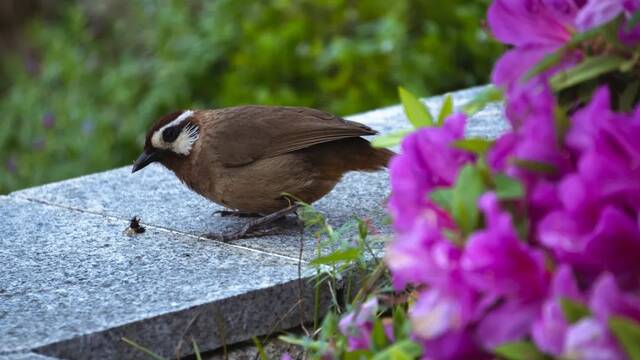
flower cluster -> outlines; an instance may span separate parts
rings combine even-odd
[[[625,18],[619,32],[620,40],[632,46],[640,40],[640,25],[629,29],[627,22],[633,13],[640,8],[640,0],[494,0],[488,12],[488,22],[493,35],[500,41],[513,47],[499,59],[494,68],[492,79],[495,84],[507,87],[513,87],[538,63],[547,55],[567,44],[575,31],[586,31],[602,25],[621,15]],[[564,61],[559,67],[579,61],[583,55],[579,50],[566,54]]]
[[[639,0],[494,0],[487,17],[495,38],[514,47],[495,64],[493,82],[506,90],[506,114],[512,129],[494,142],[486,153],[469,151],[456,144],[464,138],[465,115],[450,115],[442,126],[422,128],[404,138],[401,153],[391,162],[392,194],[389,205],[397,235],[389,247],[386,258],[396,289],[405,289],[409,284],[420,295],[410,310],[413,336],[424,345],[424,358],[432,359],[492,358],[494,350],[507,343],[530,340],[540,351],[552,356],[575,359],[622,359],[627,356],[611,325],[612,318],[640,322],[640,141],[640,106],[629,112],[619,111],[609,85],[598,86],[582,104],[564,109],[549,80],[556,72],[576,66],[588,55],[578,46],[564,52],[555,65],[525,79],[525,75],[547,55],[565,46],[575,34],[616,22],[620,43],[632,47],[639,42],[640,29],[633,24],[633,15],[640,7]],[[520,184],[520,194],[505,196],[500,180]],[[471,196],[478,209],[464,208],[465,196]],[[444,190],[445,198],[434,196]],[[470,182],[467,174],[475,174]]]
[[[640,321],[640,225],[640,143],[634,140],[640,138],[640,108],[630,115],[612,112],[607,88],[598,89],[589,105],[572,116],[570,127],[560,143],[554,128],[552,98],[547,88],[529,90],[524,98],[513,98],[513,106],[526,108],[529,115],[512,131],[499,139],[487,156],[491,173],[505,173],[518,178],[524,184],[525,194],[516,201],[502,201],[490,188],[477,200],[484,217],[484,226],[471,233],[461,245],[451,240],[451,234],[459,231],[451,215],[427,197],[434,183],[450,186],[464,163],[473,163],[473,155],[451,149],[450,142],[463,136],[455,131],[465,124],[458,115],[449,119],[443,128],[423,129],[409,136],[403,143],[403,153],[392,162],[393,197],[390,205],[397,224],[397,237],[388,249],[387,260],[396,288],[403,288],[408,284],[425,285],[411,312],[414,335],[424,342],[426,357],[437,359],[478,357],[502,344],[531,338],[541,350],[553,355],[584,359],[580,354],[602,354],[602,358],[622,358],[621,350],[608,328],[607,322],[612,314]],[[589,309],[585,316],[572,323],[562,313],[561,302],[566,298]],[[549,171],[518,166],[516,159],[545,164]],[[414,200],[404,209],[399,199],[410,198],[413,191]],[[435,155],[419,158],[415,155],[428,154],[446,154],[444,158]],[[428,139],[439,136],[443,141],[438,145]],[[517,228],[525,219],[529,229]],[[526,219],[516,217],[524,211]]]

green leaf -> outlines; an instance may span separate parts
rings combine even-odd
[[[428,196],[439,206],[444,210],[451,211],[451,207],[453,196],[453,189],[449,188],[436,188],[430,192]]]
[[[637,322],[625,317],[613,316],[608,320],[609,327],[616,337],[631,360],[640,360],[640,323]]]
[[[375,137],[371,140],[371,145],[376,148],[386,148],[395,146],[400,144],[404,137],[409,134],[414,130],[412,129],[405,129],[387,134],[380,135]]]
[[[565,47],[570,48],[575,48],[581,45],[586,41],[589,41],[602,36],[602,32],[611,25],[609,23],[606,23],[582,32],[576,32],[565,46]],[[616,31],[619,27],[615,27]]]
[[[296,345],[308,350],[319,352],[325,352],[329,347],[329,343],[326,341],[315,341],[308,337],[297,337],[289,335],[282,335],[277,338],[286,343]]]
[[[369,231],[369,226],[367,222],[361,219],[358,219],[358,231],[359,237],[361,240],[365,240],[367,238]]]
[[[479,213],[477,205],[477,200],[482,194],[486,190],[480,173],[477,168],[471,165],[466,165],[459,172],[453,192],[452,197],[452,214],[457,224],[462,231],[464,236],[470,233],[477,227],[479,219]]]
[[[602,27],[598,27],[582,32],[575,33],[574,35],[566,45],[552,53],[548,54],[531,69],[523,78],[524,82],[542,73],[559,64],[569,50],[575,48],[584,42],[602,35]]]
[[[155,360],[166,360],[163,357],[155,353],[149,349],[140,345],[134,341],[129,339],[123,336],[122,341],[144,353],[151,358]]]
[[[453,109],[454,105],[452,96],[449,94],[445,96],[445,97],[439,113],[438,115],[437,126],[441,126],[444,124],[444,120],[453,112]]]
[[[397,342],[383,351],[376,354],[373,358],[373,360],[412,360],[418,358],[422,353],[422,349],[420,345],[410,340],[406,339]]]
[[[601,35],[601,28],[592,29],[582,32],[576,33],[566,45],[555,51],[547,55],[535,65],[527,73],[522,79],[526,81],[537,75],[538,75],[552,68],[560,63],[568,51],[576,47],[585,41],[589,40]]]
[[[261,360],[268,360],[266,353],[262,344],[257,337],[253,336],[252,339],[258,351],[258,354]]]
[[[634,52],[631,58],[626,60],[620,67],[619,70],[622,72],[628,72],[634,69],[636,66],[640,57],[640,53],[636,52]]]
[[[196,360],[202,360],[202,357],[198,346],[195,340],[196,339],[192,339],[192,341],[193,351],[196,357]]]
[[[619,14],[617,17],[610,21],[601,25],[601,34],[603,39],[609,48],[614,48],[624,50],[628,49],[620,40],[619,32],[622,27],[626,17],[624,14]],[[614,50],[609,52],[614,53]]]
[[[640,82],[636,81],[631,81],[625,88],[620,97],[619,106],[619,110],[626,112],[628,112],[632,110],[635,104],[640,88]]]
[[[356,350],[354,351],[348,352],[344,354],[344,360],[354,360],[371,359],[372,356],[370,351],[364,350]]]
[[[488,103],[500,101],[503,99],[503,93],[501,89],[491,86],[489,88],[478,95],[472,100],[463,107],[463,111],[469,116],[473,115],[485,108]]]
[[[640,10],[637,10],[627,21],[626,26],[626,30],[627,32],[632,31],[634,27],[636,27],[637,24],[640,23]]]
[[[560,305],[566,320],[567,321],[572,324],[575,323],[584,317],[589,316],[591,313],[588,307],[583,304],[572,299],[563,296],[560,300]]]
[[[409,336],[411,328],[404,309],[401,305],[393,307],[393,333],[396,341],[398,341],[406,338]]]
[[[521,168],[535,173],[544,174],[552,174],[556,172],[556,169],[554,165],[547,163],[533,160],[525,159],[514,159],[513,161],[515,165]]]
[[[497,174],[494,176],[495,192],[499,199],[504,200],[516,199],[521,198],[524,194],[522,183],[517,179],[507,176],[503,174]]]
[[[323,339],[329,339],[334,335],[337,330],[338,326],[338,317],[332,310],[326,314],[321,327],[322,328],[320,338]]]
[[[520,342],[516,342],[508,343],[501,345],[494,349],[495,354],[509,360],[543,360],[547,358],[543,353],[538,350],[536,346],[530,342],[526,341],[522,341]]]
[[[556,92],[596,78],[604,74],[611,72],[620,68],[626,60],[622,57],[610,54],[593,57],[589,57],[584,60],[573,67],[555,74],[550,81],[551,85]]]
[[[380,318],[376,318],[372,332],[371,336],[372,338],[372,351],[381,350],[385,348],[389,343],[389,342],[385,333],[384,327],[382,322]]]
[[[532,69],[528,71],[522,79],[525,81],[527,81],[536,76],[550,69],[560,63],[560,62],[564,57],[566,53],[566,48],[561,48],[554,52],[546,55],[543,59],[536,64]]]
[[[557,143],[561,146],[563,144],[565,136],[570,126],[570,121],[566,112],[560,106],[556,105],[554,108],[554,125],[556,133],[556,139]]]
[[[314,259],[309,263],[312,265],[323,265],[334,264],[340,262],[347,262],[352,261],[358,259],[361,255],[361,249],[355,248],[347,248],[349,249],[335,251],[327,255],[318,257]]]
[[[416,128],[431,126],[434,124],[433,118],[427,106],[414,95],[410,92],[402,87],[398,88],[400,98],[404,108],[405,113],[412,125]]]
[[[475,153],[479,155],[484,155],[490,148],[493,145],[494,141],[481,138],[470,138],[456,141],[452,143],[452,146],[460,149]]]

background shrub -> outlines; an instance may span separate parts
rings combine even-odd
[[[24,25],[15,46],[0,55],[0,193],[131,163],[140,150],[145,130],[152,121],[166,112],[182,108],[219,107],[250,103],[312,106],[345,115],[397,102],[396,86],[401,84],[421,95],[434,94],[487,82],[491,65],[502,48],[488,39],[480,25],[489,1],[439,0],[367,0],[303,0],[129,1],[119,0],[100,2],[78,0],[63,2]]]

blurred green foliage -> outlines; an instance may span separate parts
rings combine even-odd
[[[404,85],[416,94],[430,95],[486,82],[493,62],[502,48],[489,40],[481,26],[489,1],[441,0],[366,0],[275,0],[157,1],[153,0],[96,2],[80,1],[61,2],[58,15],[48,19],[34,19],[22,39],[23,50],[1,55],[0,90],[0,194],[20,188],[131,163],[141,148],[146,128],[159,116],[175,109],[229,106],[250,103],[310,106],[345,115],[397,102],[397,85]]]

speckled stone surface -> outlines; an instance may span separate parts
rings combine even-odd
[[[39,201],[125,220],[138,215],[143,223],[196,236],[233,231],[252,219],[214,216],[214,211],[224,209],[189,190],[170,172],[159,165],[154,164],[133,175],[128,167],[17,192],[12,196]],[[389,228],[382,223],[385,217],[384,202],[389,192],[387,172],[371,173],[349,173],[330,194],[315,204],[314,208],[325,215],[329,223],[337,228],[345,224],[354,224],[357,217],[371,219],[372,226],[382,233],[389,233]],[[300,250],[300,232],[294,220],[277,227],[278,235],[232,241],[233,245],[273,253],[298,259]],[[308,230],[303,238],[304,259],[314,258],[317,240]]]
[[[298,264],[290,259],[151,228],[142,234],[130,237],[122,233],[129,224],[125,221],[64,209],[15,198],[0,198],[0,263],[3,267],[0,277],[0,355],[31,350],[56,357],[76,359],[90,357],[104,359],[136,358],[140,353],[120,340],[123,336],[129,338],[164,356],[173,355],[181,339],[195,338],[202,350],[217,348],[223,344],[246,340],[252,336],[268,333],[273,328],[288,328],[300,323],[300,311],[292,310],[299,298]],[[310,319],[312,301],[311,290],[306,289],[305,318]],[[185,345],[180,353],[188,353],[191,349]]]
[[[314,258],[318,240],[310,230],[301,238],[294,221],[286,224],[277,235],[246,239],[227,244],[205,239],[201,235],[239,229],[247,219],[223,218],[212,215],[220,207],[191,192],[168,171],[157,164],[135,174],[127,167],[15,192],[0,200],[0,360],[12,359],[30,351],[61,358],[145,358],[120,338],[126,337],[165,356],[190,353],[189,343],[193,337],[204,351],[297,325],[302,318],[310,318],[311,290],[299,291],[298,260],[302,243],[304,260]],[[337,229],[365,216],[382,240],[390,233],[383,206],[389,193],[389,178],[387,172],[347,174],[331,193],[313,205]],[[490,105],[467,122],[467,136],[495,138],[506,129],[499,105]],[[409,127],[401,107],[394,106],[348,117],[367,124],[384,133]],[[139,216],[148,231],[132,238],[122,234],[132,216]],[[457,108],[474,98],[484,88],[475,88],[453,93]],[[442,96],[426,100],[435,113],[442,101]],[[292,310],[303,297],[303,310]],[[384,244],[380,242],[371,247],[381,250]],[[355,228],[345,235],[356,234]]]

